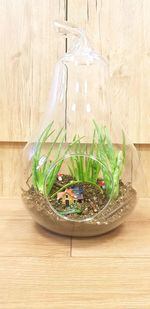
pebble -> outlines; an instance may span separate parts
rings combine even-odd
[[[88,207],[86,207],[83,211],[84,216],[85,215],[88,214]]]

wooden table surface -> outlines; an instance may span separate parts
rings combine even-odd
[[[130,217],[128,222],[112,232],[104,236],[85,239],[74,239],[58,236],[48,232],[33,222],[28,213],[24,208],[20,199],[8,199],[0,198],[0,247],[0,309],[69,309],[80,308],[91,309],[150,309],[150,199],[146,198],[140,199],[137,207]]]

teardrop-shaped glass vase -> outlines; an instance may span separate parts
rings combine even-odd
[[[136,178],[138,160],[136,150],[128,140],[125,132],[111,114],[109,98],[109,80],[108,67],[104,59],[91,48],[84,32],[67,23],[56,22],[57,31],[67,36],[72,35],[75,39],[72,49],[66,53],[58,62],[55,67],[52,84],[50,100],[46,111],[44,120],[37,132],[30,140],[24,150],[23,163],[23,173],[22,196],[23,201],[35,220],[37,222],[49,230],[60,234],[72,236],[92,236],[105,233],[113,229],[122,223],[134,208],[137,198],[136,188],[134,184]]]

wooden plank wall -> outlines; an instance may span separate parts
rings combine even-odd
[[[58,39],[53,29],[53,20],[57,19],[70,21],[86,30],[94,48],[102,53],[103,57],[108,60],[110,69],[111,77],[112,102],[111,107],[124,125],[131,140],[135,143],[140,156],[141,162],[148,185],[148,191],[150,196],[149,174],[150,170],[150,91],[149,69],[150,65],[150,42],[149,29],[150,23],[149,18],[150,0],[113,0],[76,0],[43,0],[0,0],[0,14],[1,18],[0,35],[0,105],[1,109],[0,118],[0,196],[15,196],[19,195],[21,160],[22,149],[34,129],[38,124],[44,111],[48,98],[52,74],[53,65],[59,57],[65,50],[65,39]]]

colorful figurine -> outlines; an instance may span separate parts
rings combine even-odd
[[[104,180],[100,180],[98,183],[100,187],[104,190],[105,190],[105,184]]]
[[[67,207],[73,204],[77,201],[77,198],[75,194],[72,189],[68,189],[70,188],[66,189],[65,191],[61,192],[60,191],[57,195],[57,198],[58,202],[60,200],[62,200],[62,204],[66,205],[66,207]]]
[[[74,193],[76,197],[77,201],[81,203],[83,200],[84,199],[83,194],[84,191],[82,186],[75,186],[71,187],[71,188]]]
[[[57,175],[57,179],[60,181],[62,181],[62,177],[63,175],[60,171]]]

